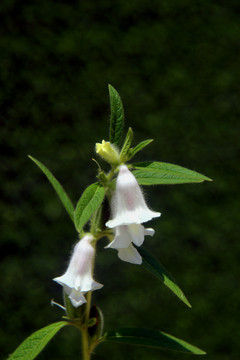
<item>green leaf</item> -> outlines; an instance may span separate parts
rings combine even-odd
[[[137,249],[139,250],[138,251],[142,257],[143,261],[142,266],[149,271],[155,276],[161,280],[176,296],[188,306],[191,307],[190,303],[189,302],[184,294],[173,278],[159,261],[148,252],[145,248],[141,247]]]
[[[170,184],[193,183],[197,183],[205,181],[212,181],[211,179],[199,173],[177,165],[161,162],[144,162],[140,163],[136,163],[131,166],[138,170],[133,171],[134,176],[136,177],[140,185],[147,185]]]
[[[74,220],[76,228],[79,232],[82,230],[83,226],[87,223],[91,216],[97,209],[101,204],[104,198],[105,192],[104,188],[98,183],[95,183],[86,188],[78,202],[74,213]]]
[[[206,353],[202,350],[184,341],[166,333],[155,330],[143,328],[125,328],[123,329],[119,329],[107,332],[101,340],[102,341],[107,341],[123,343],[128,344],[139,345],[172,350],[189,353],[197,355],[205,355]]]
[[[22,344],[9,356],[8,360],[30,360],[35,359],[38,354],[42,351],[47,344],[58,331],[63,327],[71,324],[65,321],[61,321],[49,325],[35,332],[22,342]]]
[[[128,153],[132,142],[133,136],[133,132],[131,128],[129,128],[120,154],[120,161],[123,162],[127,161],[129,158]]]
[[[153,141],[153,139],[148,139],[150,140],[146,140],[141,142],[135,147],[131,149],[130,148],[131,157],[129,159],[133,157],[141,150]]]
[[[74,207],[69,197],[66,192],[63,188],[61,184],[59,182],[54,176],[41,162],[29,155],[29,157],[43,172],[50,182],[57,193],[62,203],[69,215],[72,221],[74,222]]]
[[[118,145],[121,138],[123,128],[124,118],[124,111],[120,96],[119,95],[117,91],[109,84],[110,105],[111,109],[110,128],[110,142],[114,144]]]

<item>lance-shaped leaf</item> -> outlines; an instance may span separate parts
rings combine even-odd
[[[127,161],[129,158],[129,150],[132,142],[133,136],[133,132],[131,128],[129,128],[120,154],[120,161],[123,162]]]
[[[104,188],[98,183],[95,183],[86,188],[78,202],[74,213],[74,220],[76,229],[80,232],[85,224],[86,224],[92,215],[98,208],[101,204],[104,198],[105,192]]]
[[[109,84],[110,105],[111,109],[110,128],[110,142],[114,144],[118,145],[121,138],[123,128],[124,118],[124,111],[120,96],[119,95],[117,91]]]
[[[134,176],[136,177],[140,185],[149,185],[170,184],[193,183],[197,183],[205,181],[211,181],[211,179],[199,173],[177,165],[161,162],[143,162],[141,163],[137,163],[133,164],[133,167],[138,170],[133,171]]]
[[[150,144],[153,140],[154,139],[148,139],[150,140],[145,140],[141,142],[136,146],[135,147],[130,149],[130,153],[131,157],[130,155],[129,159],[133,157],[140,151],[145,147]]]
[[[69,197],[66,192],[63,188],[62,186],[59,182],[54,176],[48,168],[41,163],[41,162],[29,155],[29,157],[43,172],[50,182],[57,193],[62,203],[69,215],[72,221],[74,221],[74,207]]]
[[[172,350],[189,353],[197,355],[205,355],[206,353],[202,350],[184,341],[166,333],[155,330],[143,328],[126,328],[122,329],[119,329],[107,332],[101,340],[102,341],[108,341],[129,344],[145,346],[153,347],[158,348]]]
[[[65,321],[60,321],[47,326],[35,332],[22,342],[22,344],[9,356],[8,360],[30,360],[35,359],[38,354],[42,351],[47,344],[58,331],[63,327],[71,324]]]
[[[159,261],[148,252],[145,248],[141,247],[138,250],[138,251],[142,257],[143,263],[142,261],[142,266],[163,282],[176,296],[188,306],[191,307],[190,303],[189,302],[184,294],[173,278]]]

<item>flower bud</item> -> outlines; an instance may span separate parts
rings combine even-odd
[[[114,147],[114,145],[109,142],[104,142],[106,141],[102,140],[102,143],[96,143],[96,150],[97,154],[101,156],[104,160],[111,164],[119,164],[119,154],[118,150]]]

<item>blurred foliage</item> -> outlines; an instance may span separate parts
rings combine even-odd
[[[96,280],[105,284],[102,290],[94,293],[94,298],[104,312],[106,329],[128,326],[150,327],[170,333],[202,348],[208,352],[206,359],[237,360],[240,352],[238,315],[240,310],[239,269],[240,244],[238,239],[239,207],[239,153],[240,114],[239,95],[240,69],[239,65],[240,9],[237,0],[221,1],[191,0],[85,1],[29,1],[3,0],[1,4],[0,121],[1,222],[1,295],[0,310],[1,318],[0,343],[1,355],[5,358],[27,336],[35,330],[61,318],[63,310],[49,307],[51,298],[61,302],[61,288],[50,279],[63,273],[77,235],[59,200],[38,168],[26,157],[29,153],[47,165],[70,194],[75,204],[86,186],[95,180],[96,165],[90,160],[94,156],[94,144],[108,137],[109,102],[107,84],[111,83],[121,93],[126,115],[126,125],[134,129],[136,142],[149,138],[156,139],[145,151],[137,156],[137,160],[156,160],[174,163],[201,172],[215,180],[211,183],[145,188],[152,209],[162,212],[162,218],[150,223],[156,230],[155,238],[146,240],[145,246],[156,255],[176,279],[192,304],[192,311],[186,307],[159,282],[140,267],[121,262],[114,251],[104,249],[105,241],[100,242],[95,274]],[[190,356],[116,344],[104,344],[96,350],[95,359],[159,359],[188,359]],[[80,344],[77,330],[64,328],[38,359],[67,359],[79,356]]]

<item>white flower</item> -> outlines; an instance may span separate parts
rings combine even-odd
[[[140,246],[143,244],[145,235],[153,236],[155,230],[151,229],[146,229],[141,224],[161,215],[159,212],[150,211],[146,204],[142,192],[134,175],[131,173],[126,165],[122,165],[119,169],[119,173],[116,182],[116,190],[112,199],[112,212],[113,218],[106,223],[106,226],[110,228],[114,228],[115,234],[115,238],[107,247],[113,248],[118,250],[118,255],[121,260],[136,264],[141,264],[142,260],[141,256],[137,250],[133,245]]]
[[[75,245],[74,249],[69,265],[65,274],[59,277],[52,279],[57,282],[63,286],[66,293],[69,297],[73,306],[77,307],[81,305],[86,302],[84,295],[86,292],[96,290],[102,288],[103,285],[95,281],[92,276],[93,260],[95,251],[90,242],[94,239],[91,234],[87,234]]]
[[[106,224],[107,227],[112,228],[123,225],[137,224],[141,224],[161,215],[159,212],[155,212],[150,210],[147,206],[145,201],[141,190],[136,179],[132,173],[131,173],[126,165],[121,165],[119,169],[119,173],[116,182],[116,190],[113,196],[112,201],[112,209],[113,219],[108,221]]]
[[[136,248],[132,244],[132,243],[138,246],[141,246],[144,240],[144,236],[147,235],[154,236],[154,230],[150,228],[145,229],[141,224],[133,224],[129,225],[125,225],[119,226],[115,228],[115,239],[105,248],[113,248],[118,250],[118,255],[121,260],[135,264],[142,264],[142,259]]]

